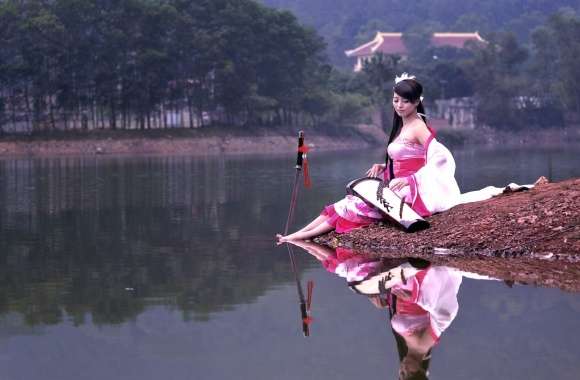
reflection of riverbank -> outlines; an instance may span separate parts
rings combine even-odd
[[[419,262],[427,260],[432,266],[444,266],[453,268],[469,278],[502,281],[510,287],[516,284],[555,288],[567,291],[580,292],[580,262],[564,262],[550,258],[504,257],[498,257],[488,256],[484,258],[480,256],[467,254],[462,256],[460,253],[449,255],[432,254],[418,255],[414,254],[411,259],[405,249],[398,252],[384,253],[341,247],[333,248],[329,245],[323,245],[313,242],[298,241],[293,243],[301,247],[321,261],[328,271],[329,256],[338,256],[349,260],[348,265],[352,267],[354,262],[358,267],[363,263],[375,263],[369,267],[376,270],[374,264],[379,263],[396,266],[405,261],[415,261]],[[353,279],[358,275],[368,276],[368,270],[366,266],[363,271],[353,272],[342,277]],[[338,266],[335,262],[331,272]],[[349,271],[342,268],[342,272],[348,273]],[[397,279],[396,274],[393,279]]]
[[[571,292],[580,292],[580,262],[572,262],[555,258],[554,256],[541,258],[537,257],[533,258],[521,256],[515,257],[501,257],[456,253],[451,255],[423,254],[414,255],[428,260],[434,265],[442,265],[451,266],[462,271],[477,273],[483,276],[501,279],[509,286],[517,284],[560,289]],[[361,254],[390,259],[401,259],[407,257],[407,253],[403,250],[400,254],[394,252],[390,254],[356,250]]]
[[[253,302],[273,287],[279,287],[291,280],[286,256],[272,254],[274,229],[264,234],[264,225],[275,225],[287,205],[277,201],[280,193],[273,191],[262,192],[263,182],[252,180],[241,184],[246,168],[259,172],[259,167],[254,159],[210,160],[182,157],[144,157],[3,159],[0,164],[0,322],[10,313],[20,314],[27,325],[56,324],[71,321],[81,326],[89,321],[97,325],[122,323],[136,318],[151,307],[161,305],[180,312],[185,320],[210,320],[218,314]],[[270,169],[257,176],[271,178],[285,158],[269,161]]]

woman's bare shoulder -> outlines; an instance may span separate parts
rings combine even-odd
[[[409,125],[410,129],[410,134],[414,140],[418,142],[422,145],[424,145],[428,139],[430,137],[431,133],[425,122],[420,119],[418,119]]]

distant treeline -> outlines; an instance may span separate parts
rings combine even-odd
[[[339,125],[375,121],[388,127],[391,91],[395,74],[407,71],[416,75],[425,85],[427,107],[434,110],[435,99],[466,98],[473,104],[476,123],[499,127],[552,126],[580,120],[580,19],[572,8],[562,9],[550,15],[541,15],[537,12],[556,9],[552,2],[534,1],[481,2],[463,6],[456,0],[436,0],[428,8],[387,1],[393,8],[383,21],[393,22],[392,27],[380,30],[403,30],[410,57],[378,56],[359,74],[327,64],[325,42],[315,30],[302,26],[292,13],[269,8],[251,0],[132,0],[122,1],[88,0],[0,0],[0,133],[21,132],[30,133],[57,130],[192,128],[210,125],[246,126],[299,125]],[[533,4],[513,21],[524,18],[536,26],[523,41],[515,32],[489,32],[483,35],[489,44],[468,49],[434,48],[428,44],[432,31],[449,30],[436,23],[455,19],[452,30],[494,29],[490,25],[513,14],[517,4]],[[295,5],[301,12],[317,3],[331,14],[341,8],[352,22],[364,29],[371,10],[377,18],[386,13],[378,1],[369,1],[347,11],[345,0],[330,4],[313,0],[308,8],[299,0]],[[316,10],[311,17],[323,16],[322,10]]]
[[[526,44],[520,42],[515,34],[510,32],[488,33],[485,45],[461,50],[452,48],[436,48],[429,45],[431,35],[429,30],[414,29],[402,35],[410,51],[408,59],[399,61],[394,57],[377,57],[366,69],[380,67],[379,72],[396,72],[407,71],[416,75],[425,86],[427,103],[431,99],[466,98],[471,100],[477,124],[503,128],[514,128],[576,125],[580,124],[580,19],[574,10],[561,10],[547,17],[547,21],[532,31]]]
[[[410,51],[409,59],[396,61],[395,57],[385,57],[372,71],[382,73],[408,71],[418,76],[425,85],[427,102],[441,98],[469,97],[474,105],[476,123],[500,127],[548,126],[580,123],[580,41],[580,19],[577,12],[580,8],[580,0],[559,0],[555,1],[533,0],[437,0],[404,2],[392,0],[260,0],[265,4],[293,11],[304,24],[312,26],[326,39],[329,61],[346,70],[352,69],[355,60],[347,58],[344,52],[372,39],[377,31],[404,33],[404,39]],[[429,38],[432,32],[478,32],[490,43],[481,49],[460,50],[448,48],[437,49],[429,46]],[[376,84],[382,78],[376,77],[370,84]]]
[[[212,122],[232,125],[257,124],[292,124],[300,119],[311,120],[321,111],[317,105],[313,111],[311,100],[330,69],[323,61],[324,41],[311,29],[302,27],[290,12],[271,9],[250,0],[135,0],[120,1],[86,0],[24,1],[0,0],[0,131],[12,128],[34,132],[39,130],[96,128],[129,129],[167,128],[172,126],[195,127]]]

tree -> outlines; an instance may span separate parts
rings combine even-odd
[[[525,65],[528,55],[527,51],[519,45],[513,34],[507,33],[500,33],[490,36],[489,43],[484,47],[475,51],[473,59],[467,61],[463,67],[471,81],[474,89],[477,102],[477,118],[480,123],[499,128],[521,128],[528,125],[526,110],[521,106],[522,100],[526,98],[527,92],[527,79],[525,75]]]
[[[10,121],[14,126],[24,114],[36,130],[64,128],[136,128],[144,129],[166,127],[170,124],[185,126],[185,113],[190,114],[188,126],[192,128],[205,123],[208,114],[221,121],[231,124],[244,125],[259,119],[261,113],[277,113],[281,122],[292,123],[302,110],[304,93],[320,91],[319,73],[325,58],[321,55],[325,44],[312,29],[302,27],[291,13],[267,8],[250,0],[169,0],[165,1],[131,0],[120,2],[93,0],[20,1],[8,0],[0,3],[0,98],[3,104],[0,122]]]
[[[355,37],[356,44],[361,45],[368,42],[374,38],[377,32],[389,32],[394,31],[392,27],[384,20],[380,19],[373,18],[365,24],[359,28],[358,32]]]
[[[368,62],[363,66],[363,72],[368,85],[371,90],[371,97],[376,111],[380,118],[381,127],[388,133],[391,127],[388,121],[391,116],[386,109],[392,109],[386,105],[391,103],[393,82],[395,77],[398,72],[398,65],[400,60],[399,56],[377,54]]]
[[[558,73],[556,90],[559,95],[566,109],[575,113],[580,113],[580,70],[577,62],[580,55],[580,20],[574,12],[564,11],[552,15],[547,23],[552,32],[544,35],[548,39],[552,34],[555,38],[552,50],[556,71]],[[537,38],[536,42],[541,43]]]

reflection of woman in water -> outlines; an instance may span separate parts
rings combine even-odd
[[[422,216],[428,216],[435,212],[447,210],[457,204],[460,192],[454,177],[455,163],[451,154],[445,147],[434,139],[434,132],[427,126],[422,101],[423,88],[415,78],[403,74],[402,78],[397,78],[393,91],[392,105],[394,110],[393,125],[387,148],[386,163],[373,165],[366,173],[367,177],[381,178],[388,182],[388,186],[415,211]],[[348,195],[343,199],[326,207],[318,217],[300,230],[285,236],[277,235],[278,241],[283,242],[294,240],[303,240],[335,230],[340,233],[371,224],[382,219],[382,214],[355,196]]]
[[[335,249],[308,241],[302,241],[298,240],[291,243],[302,248],[319,260],[326,270],[343,278],[349,283],[359,283],[367,278],[376,274],[390,269],[408,261],[407,259],[398,258],[390,259],[384,258],[370,257],[358,254],[347,248],[341,247]]]
[[[432,346],[437,344],[442,334],[449,326],[457,314],[458,308],[457,295],[462,279],[461,274],[451,268],[439,266],[434,267],[429,266],[420,271],[405,284],[400,283],[391,288],[388,302],[391,318],[391,326],[396,339],[399,352],[400,364],[399,379],[426,379],[428,374],[428,368]]]
[[[400,259],[368,258],[344,248],[336,250],[310,242],[295,241],[294,244],[301,247],[321,261],[327,270],[345,278],[353,290],[368,297],[372,304],[379,308],[388,308],[392,330],[397,342],[400,364],[399,379],[427,379],[432,348],[438,343],[442,334],[451,324],[458,312],[457,294],[462,280],[462,273],[452,268],[441,266],[431,266],[427,261],[416,259]]]

